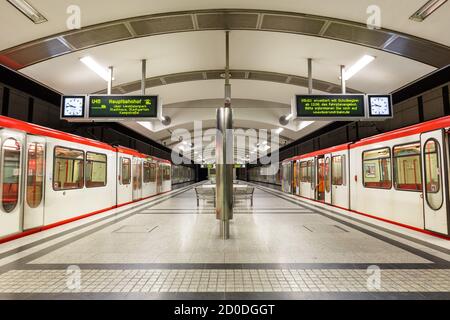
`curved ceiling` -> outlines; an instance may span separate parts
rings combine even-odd
[[[318,16],[302,13],[253,10],[245,9],[218,9],[175,12],[135,17],[88,26],[80,29],[70,30],[37,39],[11,47],[6,47],[0,54],[0,61],[15,69],[19,69],[48,59],[80,50],[113,42],[163,34],[185,32],[213,30],[246,30],[280,32],[285,32],[343,41],[374,48],[399,55],[437,67],[443,67],[450,62],[448,46],[422,38],[396,30],[368,27],[367,23],[362,23],[355,21],[340,20],[329,16]],[[84,12],[89,11],[89,6],[85,6]],[[368,13],[362,16],[368,21]]]
[[[91,93],[105,91],[106,83],[78,60],[85,56],[91,56],[105,67],[114,65],[115,93],[140,93],[141,59],[147,59],[147,81],[148,93],[157,94],[164,100],[164,113],[172,118],[172,124],[166,128],[159,123],[127,123],[123,124],[158,141],[164,141],[172,129],[181,127],[189,128],[194,120],[203,119],[205,127],[213,126],[214,110],[222,101],[224,90],[221,76],[225,62],[225,30],[230,30],[230,61],[233,104],[236,108],[236,127],[279,128],[279,117],[290,112],[291,97],[295,94],[306,93],[307,59],[313,58],[314,93],[338,92],[340,88],[339,65],[351,65],[363,55],[368,54],[376,57],[375,61],[347,82],[350,92],[388,93],[435,70],[450,63],[450,40],[444,30],[450,30],[449,7],[447,3],[422,23],[409,20],[409,16],[423,4],[425,0],[345,0],[279,0],[275,1],[203,0],[138,0],[118,1],[29,0],[49,21],[35,25],[5,1],[0,2],[1,17],[0,22],[0,62],[64,94]],[[285,128],[283,141],[290,142],[327,124],[292,121]],[[67,8],[74,4],[81,8],[82,30],[66,30]],[[372,4],[381,8],[381,29],[375,30],[367,28],[368,8]]]

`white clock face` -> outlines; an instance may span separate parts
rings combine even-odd
[[[76,98],[69,98],[65,99],[64,108],[64,116],[83,116],[84,100],[83,98],[78,97]]]
[[[390,101],[388,97],[370,97],[370,107],[371,115],[390,116]]]

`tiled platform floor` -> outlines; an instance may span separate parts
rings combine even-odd
[[[231,239],[225,241],[219,238],[218,224],[211,203],[203,203],[198,208],[192,188],[185,188],[152,200],[129,212],[125,209],[114,216],[91,224],[47,241],[44,233],[38,243],[4,251],[0,245],[0,298],[50,298],[54,296],[66,298],[129,298],[132,292],[134,298],[170,298],[172,294],[186,293],[188,298],[200,298],[205,293],[240,293],[249,298],[258,298],[257,293],[275,294],[274,298],[308,298],[307,294],[323,294],[336,293],[335,298],[345,298],[347,293],[360,293],[375,292],[382,295],[376,298],[393,298],[403,293],[417,293],[442,298],[450,298],[450,258],[447,253],[412,245],[410,241],[402,241],[382,232],[378,232],[332,218],[298,202],[286,200],[273,191],[256,190],[253,209],[246,203],[238,204],[231,227]],[[379,286],[370,285],[374,279],[370,267],[380,268]],[[71,286],[74,275],[68,267],[81,270],[75,288]]]

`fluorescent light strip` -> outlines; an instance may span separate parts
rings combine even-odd
[[[284,131],[284,128],[279,128],[274,131],[278,134],[279,134]]]
[[[287,115],[285,119],[288,121],[293,118],[293,117],[294,116],[292,112],[291,114]]]
[[[23,14],[36,24],[38,24],[49,21],[44,17],[44,16],[25,0],[6,0]]]
[[[409,19],[413,20],[414,21],[421,22],[423,21],[430,15],[440,7],[448,1],[446,0],[430,0],[412,15]]]
[[[80,59],[80,61],[84,64],[99,76],[106,81],[110,81],[110,69],[106,69],[104,68],[99,64],[91,57],[87,56]]]
[[[369,55],[365,55],[360,59],[356,62],[356,63],[346,70],[345,69],[344,78],[347,81],[373,61],[375,57]]]

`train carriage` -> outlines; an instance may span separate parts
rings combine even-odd
[[[281,167],[283,179],[282,190],[315,201],[419,231],[447,238],[450,234],[449,185],[449,138],[450,116],[385,133],[357,141],[284,160]]]
[[[134,150],[120,146],[116,147],[100,142],[2,116],[0,116],[0,181],[2,185],[0,189],[0,243],[25,235],[85,217],[172,190],[171,162],[146,155]],[[184,174],[187,169],[182,169],[180,174]]]

